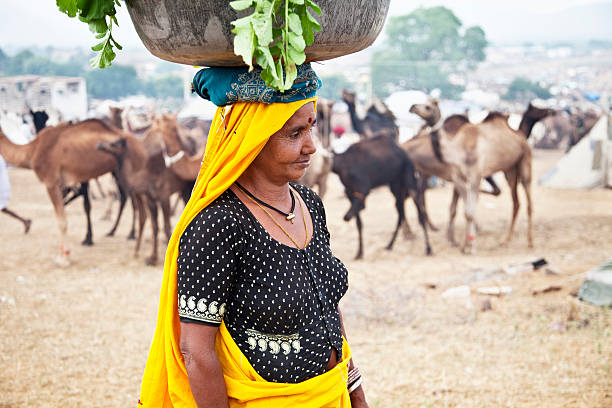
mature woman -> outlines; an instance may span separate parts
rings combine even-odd
[[[221,106],[230,106],[218,110],[209,135],[206,154],[195,188],[174,232],[167,254],[157,328],[144,376],[140,404],[144,406],[259,407],[366,407],[360,374],[352,361],[337,303],[347,290],[347,269],[330,251],[324,208],[319,197],[306,187],[289,183],[303,175],[315,150],[311,136],[315,120],[315,92],[321,83],[308,65],[299,67],[298,77],[292,89],[282,94],[265,87],[256,72],[237,69],[208,69],[200,71],[194,79],[195,92]]]

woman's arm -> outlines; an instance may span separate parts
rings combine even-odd
[[[360,386],[351,393],[350,392],[351,406],[354,408],[368,408],[368,406],[363,388],[361,385]],[[348,340],[343,323],[342,315],[339,306],[338,311],[340,317],[340,321],[344,338]],[[354,364],[353,359],[350,359],[348,366],[349,370],[353,368]]]
[[[220,363],[214,349],[216,335],[219,329],[218,327],[193,323],[181,323],[180,349],[183,356],[192,392],[198,407],[203,408],[229,408],[227,392]]]

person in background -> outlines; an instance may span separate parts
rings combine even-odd
[[[7,164],[2,156],[0,154],[0,211],[5,214],[14,218],[22,222],[24,226],[24,233],[28,233],[30,229],[31,225],[31,220],[23,218],[6,207],[10,198],[10,181],[8,175],[8,171]]]

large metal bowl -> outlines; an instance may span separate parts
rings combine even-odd
[[[146,47],[154,55],[168,61],[184,64],[203,66],[244,66],[242,59],[233,53],[233,38],[231,21],[249,14],[250,11],[235,12],[229,5],[229,0],[126,0],[128,11],[138,34]],[[317,4],[322,8],[322,15],[314,15],[324,28],[314,36],[314,43],[306,49],[307,61],[319,61],[333,58],[359,51],[371,45],[382,29],[391,0],[318,0]]]

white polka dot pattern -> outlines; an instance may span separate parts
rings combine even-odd
[[[333,347],[341,360],[342,334],[337,305],[347,289],[347,269],[331,252],[324,210],[320,197],[304,186],[291,184],[302,197],[311,214],[314,230],[311,241],[305,249],[292,248],[274,240],[235,194],[229,189],[197,215],[187,228],[180,240],[178,262],[178,304],[180,320],[217,326],[224,320],[230,334],[257,372],[268,381],[292,383],[300,382],[325,372]]]

